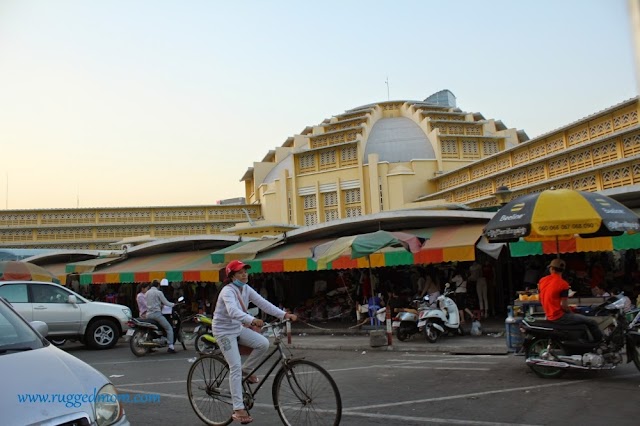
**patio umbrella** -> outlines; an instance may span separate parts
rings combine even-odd
[[[347,250],[351,250],[351,258],[354,259],[370,255],[385,247],[394,246],[403,247],[408,251],[415,253],[419,252],[424,241],[414,235],[401,232],[392,232],[380,230],[376,232],[342,237],[319,245],[312,248],[312,257],[318,264],[318,268],[326,268],[327,264],[344,254]]]
[[[0,281],[22,280],[31,281],[42,281],[60,283],[60,281],[50,272],[46,269],[37,265],[28,262],[16,261],[0,261]]]
[[[528,194],[511,201],[501,208],[487,224],[483,232],[490,242],[515,242],[522,238],[527,241],[556,241],[556,247],[559,255],[559,240],[572,239],[576,234],[583,238],[611,236],[618,236],[624,233],[640,232],[640,217],[631,210],[609,197],[595,193],[565,189],[552,189],[532,194]]]
[[[392,232],[379,230],[375,232],[343,237],[319,245],[312,248],[312,258],[317,262],[319,270],[326,268],[328,263],[343,255],[346,251],[351,250],[351,258],[354,259],[367,256],[368,260],[370,255],[386,247],[402,247],[413,253],[419,252],[425,240],[414,235],[401,232]],[[373,280],[371,280],[371,293],[373,296]],[[369,272],[371,275],[371,268]]]

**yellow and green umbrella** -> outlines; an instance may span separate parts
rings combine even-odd
[[[572,240],[576,234],[582,238],[619,236],[625,233],[640,232],[640,218],[631,210],[609,197],[595,193],[565,189],[552,189],[536,193],[524,195],[503,206],[487,224],[484,229],[484,234],[491,243],[507,242],[517,242],[521,238],[527,241],[555,241],[557,252],[560,253],[560,240]]]

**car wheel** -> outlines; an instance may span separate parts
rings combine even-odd
[[[91,323],[86,332],[86,341],[89,347],[96,349],[108,349],[115,346],[119,337],[119,332],[115,323],[110,320],[102,319]]]

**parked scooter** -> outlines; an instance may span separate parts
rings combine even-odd
[[[420,333],[419,323],[420,319],[425,317],[426,313],[430,308],[429,296],[424,296],[424,299],[414,299],[411,304],[413,308],[405,308],[393,318],[392,326],[395,330],[397,338],[401,341],[405,341],[415,334]]]
[[[449,283],[446,283],[444,292],[437,298],[436,307],[425,312],[424,318],[420,320],[419,326],[424,320],[424,331],[427,341],[434,344],[442,334],[453,334],[464,335],[463,330],[460,325],[459,310],[454,300],[448,296],[453,293]]]
[[[153,319],[132,318],[128,324],[130,327],[126,334],[129,338],[130,348],[133,354],[139,357],[145,356],[151,349],[168,347],[168,342],[165,330]],[[177,303],[172,310],[171,319],[175,341],[181,343],[184,350],[186,350],[186,346],[184,340],[184,334],[182,331],[182,319],[180,315],[177,311],[179,306],[184,303],[184,297],[180,297]]]
[[[640,370],[640,310],[636,310],[632,320],[628,321],[620,303],[608,301],[595,307],[593,319],[598,319],[605,338],[601,343],[591,340],[586,324],[570,325],[561,325],[551,321],[526,318],[522,321],[520,329],[524,336],[523,348],[526,356],[526,364],[541,378],[556,378],[561,376],[568,370],[603,370],[612,369],[623,362],[623,354],[626,353],[627,363],[633,361],[637,369]]]
[[[197,314],[194,320],[200,324],[194,328],[195,340],[195,349],[197,353],[202,354],[211,353],[219,349],[216,339],[213,335],[212,330],[212,318],[202,314]]]

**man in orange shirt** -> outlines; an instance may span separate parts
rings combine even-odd
[[[568,282],[561,277],[566,265],[563,260],[556,258],[551,261],[550,266],[550,274],[540,279],[538,284],[540,300],[546,316],[548,320],[561,324],[569,325],[578,324],[583,324],[587,325],[595,342],[600,342],[603,337],[597,323],[593,320],[582,315],[572,313],[569,308],[567,299],[570,288]]]

